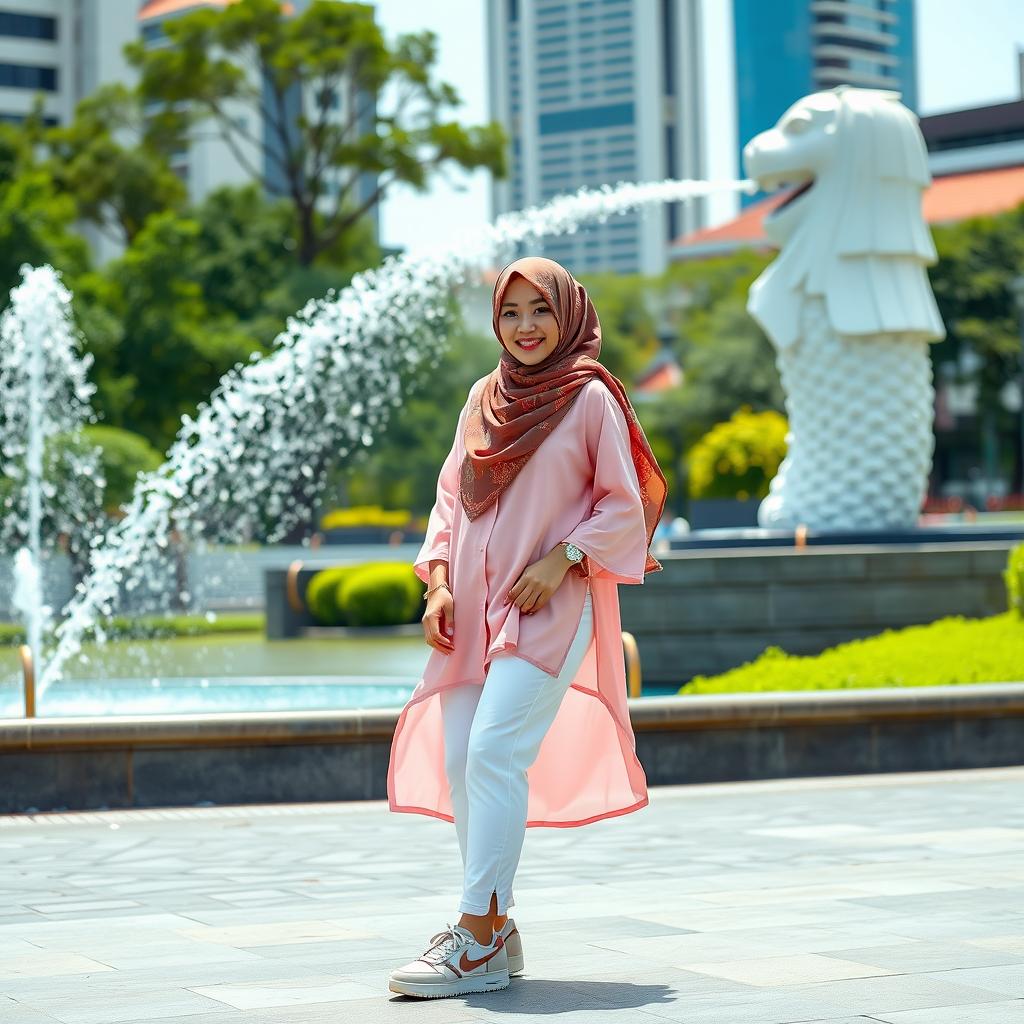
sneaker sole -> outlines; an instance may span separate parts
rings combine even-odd
[[[414,983],[389,979],[389,990],[397,993],[420,998],[435,998],[504,989],[510,985],[509,971],[503,970],[441,983]]]

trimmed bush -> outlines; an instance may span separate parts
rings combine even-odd
[[[346,625],[346,619],[338,601],[338,586],[353,573],[362,569],[364,565],[350,565],[328,568],[317,572],[311,579],[306,590],[305,601],[313,617],[319,625],[332,626]]]
[[[338,603],[347,622],[353,626],[371,626],[395,625],[417,621],[424,586],[415,574],[411,564],[391,562],[368,566],[342,580],[337,587]]]
[[[1024,680],[1024,630],[1015,611],[980,619],[952,615],[928,624],[888,630],[876,635],[842,643],[813,656],[790,655],[777,646],[768,647],[757,659],[713,677],[697,676],[678,691],[682,695],[718,693],[962,684],[981,682],[1008,682]]]
[[[743,406],[726,422],[717,424],[694,445],[687,456],[689,476],[689,493],[691,498],[732,498],[742,500],[765,497],[768,493],[770,480],[774,477],[786,452],[787,420],[782,414],[770,410],[753,414],[748,406]]]
[[[1008,609],[1020,618],[1024,618],[1024,544],[1018,544],[1009,551],[1007,566],[1003,573],[1006,586]]]

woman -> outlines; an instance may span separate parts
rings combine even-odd
[[[573,827],[638,810],[649,802],[627,709],[617,584],[641,584],[646,574],[662,568],[648,550],[666,498],[666,483],[620,381],[597,361],[602,341],[598,316],[584,287],[555,261],[529,256],[505,266],[494,285],[492,323],[503,350],[496,369],[474,384],[458,421],[453,446],[440,471],[437,494],[414,570],[427,585],[423,630],[433,653],[397,724],[387,773],[390,810],[426,814],[455,823],[465,874],[460,920],[437,933],[423,956],[391,973],[389,988],[409,996],[432,997],[503,988],[524,965],[516,923],[507,915],[526,826]]]

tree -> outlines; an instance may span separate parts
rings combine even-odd
[[[165,450],[179,429],[182,413],[194,411],[197,402],[211,392],[224,372],[237,362],[246,361],[255,346],[253,339],[239,329],[234,316],[212,314],[191,271],[198,256],[199,223],[170,211],[152,214],[123,256],[107,265],[102,274],[93,274],[79,282],[83,301],[111,312],[120,324],[119,343],[95,355],[98,376],[119,383],[124,401],[115,416],[108,413],[106,423],[139,433],[160,450]]]
[[[76,212],[73,199],[58,192],[49,175],[34,159],[32,127],[0,124],[0,306],[6,305],[8,292],[20,281],[20,267],[24,262],[36,266],[48,263],[71,274],[85,272],[89,263],[88,248],[84,240],[70,231]]]
[[[187,201],[187,189],[168,164],[168,140],[161,146],[157,119],[145,117],[138,94],[122,84],[104,85],[77,105],[74,118],[68,125],[51,128],[43,138],[50,154],[46,166],[58,189],[74,197],[80,217],[95,224],[112,239],[127,245],[135,238],[151,214],[169,209],[181,209]]]
[[[296,256],[294,208],[286,200],[267,198],[256,184],[240,187],[223,187],[209,194],[190,214],[199,225],[195,256],[190,270],[212,315],[234,317],[255,342],[267,344],[285,325],[287,318],[313,298],[346,285],[356,271],[379,264],[381,253],[366,219],[347,236],[345,251],[326,252],[314,267],[301,267]]]
[[[977,217],[933,229],[939,261],[929,269],[929,277],[947,332],[945,339],[930,346],[933,363],[955,367],[953,378],[975,386],[982,447],[987,449],[985,473],[998,474],[995,449],[1000,435],[1012,438],[1010,451],[1017,451],[1015,481],[1018,492],[1024,489],[1024,453],[1020,441],[1020,414],[1006,409],[1000,395],[1007,382],[1020,379],[1021,344],[1019,317],[1010,288],[1011,279],[1024,272],[1024,204],[997,216]],[[954,441],[938,435],[936,457],[940,467]]]
[[[167,113],[184,112],[192,126],[212,121],[240,164],[271,195],[287,197],[294,207],[298,262],[306,267],[332,247],[399,181],[423,192],[433,171],[452,165],[504,174],[506,136],[497,122],[470,128],[442,118],[442,111],[461,102],[452,85],[431,82],[437,38],[431,31],[399,36],[392,50],[384,40],[371,6],[361,3],[315,0],[300,14],[288,15],[278,0],[241,0],[220,9],[197,11],[163,23],[171,44],[150,49],[141,41],[126,47],[128,58],[140,71],[140,89],[145,100],[162,103]],[[366,174],[376,177],[376,185],[367,196],[356,195],[360,179]],[[397,97],[385,109],[384,96]]]

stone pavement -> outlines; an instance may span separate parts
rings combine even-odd
[[[649,808],[579,829],[529,829],[517,878],[515,916],[523,933],[526,973],[502,991],[423,1002],[387,991],[387,972],[422,952],[430,935],[457,917],[461,867],[453,825],[417,815],[391,814],[383,802],[240,808],[193,808],[0,817],[0,1023],[5,1024],[156,1024],[284,1024],[509,1021],[724,1024],[871,1024],[1013,1024],[1024,1021],[1024,767],[652,788]]]

